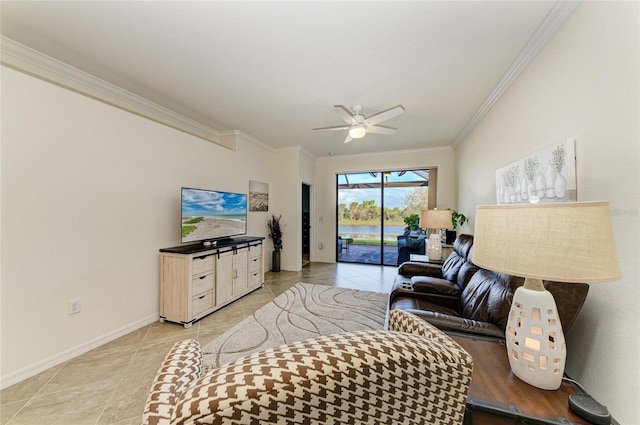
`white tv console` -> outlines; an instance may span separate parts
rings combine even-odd
[[[160,249],[160,321],[169,321],[183,324],[185,328],[189,328],[196,321],[264,285],[264,237],[244,236],[221,242],[206,247],[200,244]]]

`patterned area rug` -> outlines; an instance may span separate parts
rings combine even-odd
[[[265,349],[318,336],[357,330],[382,329],[384,326],[388,294],[305,283],[298,283],[214,340],[203,347],[203,362],[206,368],[214,368],[243,356]]]

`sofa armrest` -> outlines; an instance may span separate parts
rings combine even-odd
[[[404,310],[391,310],[389,313],[389,331],[395,331],[416,334],[424,337],[436,342],[439,346],[448,351],[448,355],[457,356],[461,355],[466,358],[466,361],[473,363],[472,357],[458,344],[441,330],[411,312]]]
[[[284,423],[288,417],[304,423],[369,423],[438,424],[461,423],[464,415],[466,396],[471,377],[472,359],[464,350],[439,336],[434,340],[415,333],[390,332],[380,330],[343,333],[320,337],[267,350],[239,359],[209,373],[200,379],[180,397],[175,412],[175,424],[198,423]]]
[[[413,314],[420,320],[436,327],[440,330],[446,333],[451,332],[451,333],[473,334],[480,336],[490,337],[504,340],[505,336],[505,330],[494,324],[436,312],[423,310],[411,310],[392,310],[395,311],[402,311],[408,314]],[[391,317],[389,326],[391,327]]]
[[[429,263],[407,261],[403,263],[399,266],[398,273],[402,275],[407,277],[418,276],[423,276],[442,277],[442,265]]]
[[[170,425],[171,420],[178,397],[194,382],[202,376],[202,355],[199,341],[192,339],[188,339],[175,344],[167,354],[154,379],[149,392],[142,417],[141,425]]]
[[[459,295],[447,295],[453,293],[452,290],[440,290],[436,287],[427,285],[417,285],[419,289],[418,291],[414,282],[414,278],[410,279],[398,276],[390,293],[388,305],[391,309],[398,298],[409,298],[426,301],[435,304],[453,309],[457,309],[460,300]]]

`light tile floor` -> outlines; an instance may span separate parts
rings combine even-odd
[[[0,393],[0,425],[138,425],[151,382],[166,353],[175,342],[189,338],[196,338],[204,345],[298,282],[303,282],[389,293],[398,268],[379,266],[341,263],[335,264],[311,263],[298,272],[282,271],[278,273],[267,272],[265,276],[265,286],[199,321],[187,329],[177,324],[157,322],[142,328],[3,390]]]

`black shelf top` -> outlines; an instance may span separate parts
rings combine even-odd
[[[265,239],[265,237],[249,236],[243,236],[241,237],[236,237],[229,239],[218,241],[210,246],[204,246],[202,242],[194,244],[184,245],[160,249],[160,252],[176,253],[181,254],[192,254],[200,252],[207,251],[244,244],[248,244],[252,242],[261,241]]]

